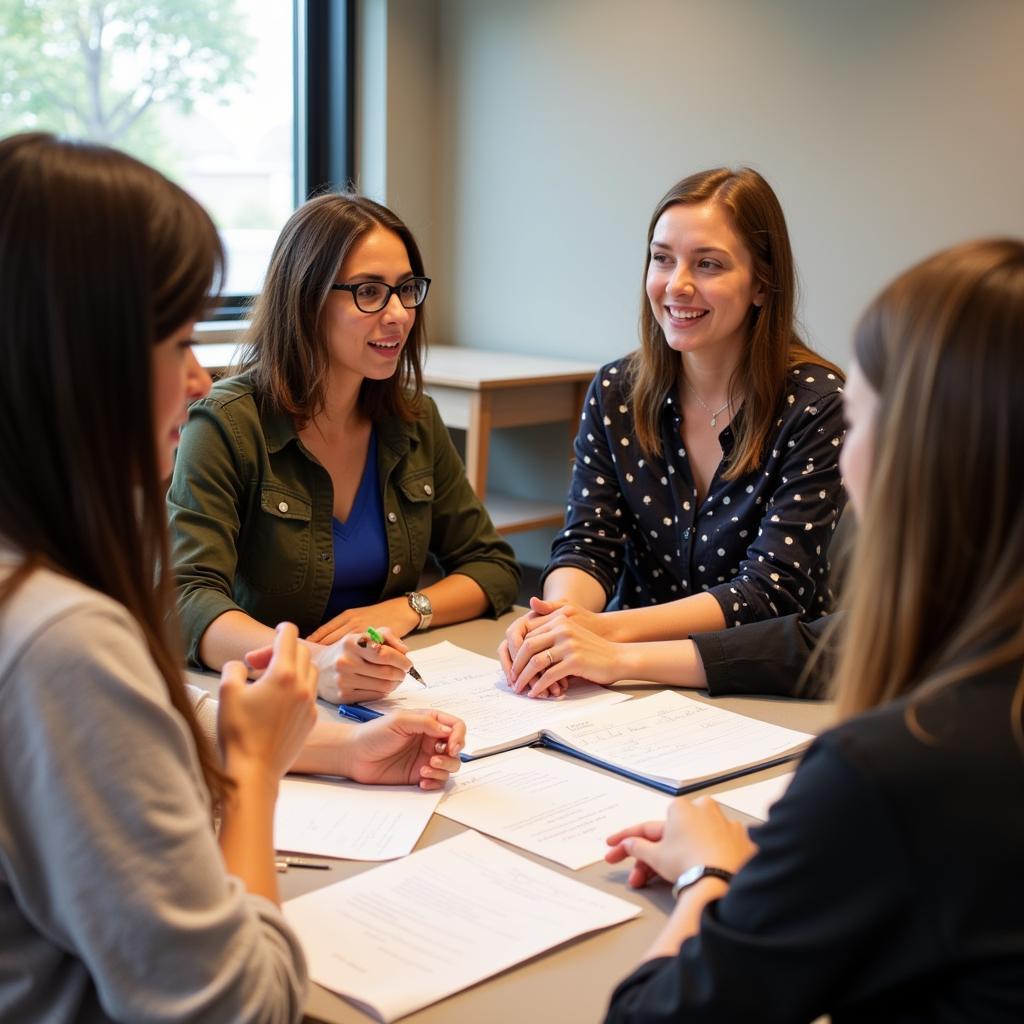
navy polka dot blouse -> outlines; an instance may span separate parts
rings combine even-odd
[[[815,618],[831,609],[827,550],[845,501],[837,460],[843,437],[840,378],[819,365],[800,365],[790,372],[771,439],[760,468],[728,482],[721,477],[735,440],[731,424],[719,433],[724,459],[699,507],[689,463],[680,436],[681,418],[673,395],[666,398],[661,417],[662,449],[658,457],[645,458],[636,440],[626,381],[627,357],[601,368],[588,390],[575,447],[575,461],[564,528],[555,539],[547,572],[564,565],[579,568],[597,579],[607,592],[609,609],[641,607],[708,591],[719,603],[729,626],[795,613]]]

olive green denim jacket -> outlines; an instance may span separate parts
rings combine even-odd
[[[211,622],[226,611],[241,610],[265,624],[294,621],[304,637],[321,624],[333,584],[334,566],[332,531],[333,487],[328,473],[302,445],[290,417],[262,410],[248,374],[218,382],[207,397],[193,404],[181,438],[168,497],[172,557],[179,613],[191,664],[199,665],[198,642]],[[519,570],[511,548],[499,535],[466,478],[464,468],[432,400],[424,398],[424,415],[412,425],[390,419],[376,423],[379,468],[390,570],[381,584],[379,601],[415,590],[430,552],[446,574],[458,572],[475,580],[486,593],[495,616],[510,608],[517,594]]]

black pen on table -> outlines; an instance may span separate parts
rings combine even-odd
[[[365,647],[368,640],[383,646],[386,642],[385,638],[374,626],[366,627],[365,634],[358,642],[359,645]],[[410,666],[408,674],[425,687],[428,685],[419,673],[414,666]]]

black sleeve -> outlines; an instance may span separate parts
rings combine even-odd
[[[753,835],[759,850],[735,879],[727,895],[705,908],[699,934],[685,941],[678,955],[644,963],[614,991],[606,1020],[617,1024],[677,1021],[692,1023],[754,1021],[761,1023],[807,1021],[851,1003],[863,1003],[893,983],[907,967],[907,949],[934,949],[935,938],[924,934],[910,909],[914,887],[910,859],[891,809],[859,771],[830,744],[815,743],[784,797],[773,808],[768,822]]]
[[[708,691],[713,697],[733,694],[782,696],[820,699],[827,697],[832,659],[830,655],[833,642],[814,662],[806,679],[804,676],[811,654],[827,631],[834,627],[840,612],[808,622],[795,614],[713,632],[692,635],[705,669]]]

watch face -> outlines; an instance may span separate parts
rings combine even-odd
[[[414,592],[409,594],[409,602],[414,611],[422,616],[431,614],[432,610],[431,600],[421,593]]]
[[[704,865],[700,864],[693,866],[682,874],[679,879],[677,884],[681,887],[688,885],[698,880],[701,876],[704,870]]]

